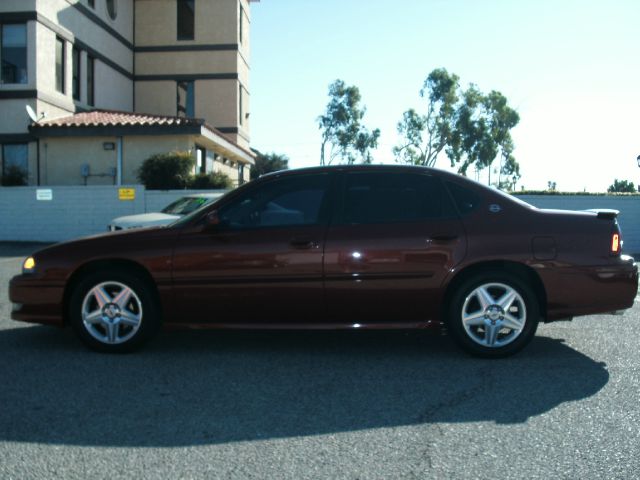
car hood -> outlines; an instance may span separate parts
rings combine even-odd
[[[140,256],[140,252],[152,255],[160,255],[164,252],[169,252],[181,230],[160,226],[156,227],[135,229],[125,229],[113,232],[107,232],[74,239],[52,245],[36,251],[33,255],[37,262],[42,261],[53,267],[64,265],[60,270],[61,274],[74,269],[80,264],[93,260],[98,260],[104,258],[130,258],[134,256]]]
[[[173,215],[156,212],[154,213],[149,213],[125,216],[119,217],[112,220],[108,225],[118,227],[125,229],[143,227],[168,225],[181,217],[178,215]]]

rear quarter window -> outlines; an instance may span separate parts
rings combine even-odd
[[[459,212],[463,215],[471,212],[479,206],[481,201],[481,197],[471,189],[465,187],[456,183],[447,181],[445,184],[450,193]]]

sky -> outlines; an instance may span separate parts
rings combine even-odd
[[[395,163],[391,148],[398,143],[396,126],[404,111],[412,107],[424,113],[427,105],[418,93],[431,70],[442,67],[458,75],[463,88],[474,82],[482,92],[501,91],[520,115],[520,123],[511,131],[522,176],[517,188],[545,189],[552,180],[560,191],[606,191],[616,178],[640,183],[640,169],[636,160],[640,150],[640,0],[579,1],[565,0],[406,0],[263,0],[251,4],[250,121],[252,147],[262,151],[288,155],[290,168],[318,165],[321,135],[316,122],[328,103],[328,85],[338,78],[359,88],[366,110],[364,125],[382,130],[378,148],[374,153],[374,163]],[[435,167],[449,168],[449,160],[443,154]],[[486,170],[480,180],[486,182]]]

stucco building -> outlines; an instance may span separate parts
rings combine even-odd
[[[3,173],[17,167],[24,170],[30,185],[135,184],[137,167],[150,155],[173,150],[190,150],[197,161],[196,171],[224,171],[238,184],[249,178],[249,168],[255,158],[250,149],[249,99],[249,62],[250,0],[1,0],[0,5],[0,59],[2,66],[0,85],[0,157]],[[35,121],[26,113],[29,105]]]

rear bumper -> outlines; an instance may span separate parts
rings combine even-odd
[[[9,284],[9,300],[13,303],[11,317],[14,320],[26,322],[61,326],[64,324],[63,315],[63,305],[64,285],[53,285],[45,283],[28,275],[19,275],[12,278]]]
[[[557,320],[569,317],[605,313],[624,310],[632,307],[638,294],[638,267],[632,257],[622,256],[612,264],[606,265],[557,268],[549,272],[539,271],[547,293],[547,321]]]

